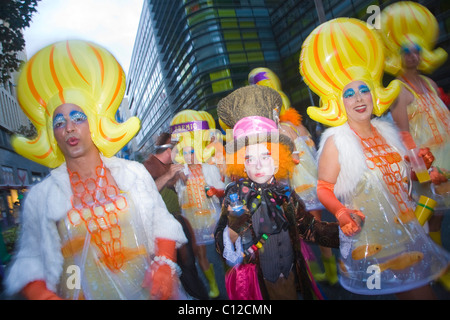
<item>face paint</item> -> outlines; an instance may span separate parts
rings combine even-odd
[[[406,55],[413,54],[420,54],[421,52],[421,47],[419,45],[415,44],[414,44],[410,46],[402,46],[401,51],[401,53]]]
[[[66,124],[66,120],[62,114],[56,114],[53,120],[53,129],[57,129],[64,128]]]
[[[71,120],[73,124],[80,124],[86,121],[87,120],[87,116],[82,112],[80,111],[74,110],[69,113],[70,122]],[[67,121],[64,116],[63,114],[59,113],[57,114],[56,114],[53,120],[53,127],[54,129],[58,129],[65,128]]]
[[[348,88],[343,94],[343,98],[346,99],[352,98],[355,97],[356,93],[353,88]],[[361,95],[363,95],[367,93],[370,93],[370,89],[369,88],[367,85],[363,84],[358,87],[360,96]]]

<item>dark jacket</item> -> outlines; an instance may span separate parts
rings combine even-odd
[[[261,202],[261,197],[274,194],[273,198],[278,199],[274,203],[274,208],[277,208],[279,219],[273,223],[283,228],[288,230],[294,254],[294,261],[298,282],[298,286],[304,299],[313,299],[312,285],[307,273],[306,263],[301,251],[300,237],[305,241],[315,243],[321,246],[339,248],[339,228],[337,223],[323,222],[315,220],[313,216],[306,211],[304,203],[296,193],[291,191],[288,187],[275,182],[269,185],[256,185],[250,181],[242,179],[236,183],[231,183],[227,186],[221,214],[215,232],[216,251],[222,256],[224,248],[223,241],[223,231],[227,225],[232,229],[239,233],[244,229],[249,227],[252,233],[254,243],[258,242],[260,236],[255,234],[251,221],[251,216],[255,211],[260,203],[270,203],[270,201],[265,201]],[[230,225],[228,206],[230,201],[228,196],[233,193],[238,193],[248,208],[254,208],[247,211],[238,222],[235,221]],[[255,263],[258,267],[258,273],[259,283],[264,299],[268,299],[268,295],[265,288],[262,272],[259,262],[259,255],[257,250],[254,255],[245,257],[243,263]],[[242,188],[253,191],[242,194]]]

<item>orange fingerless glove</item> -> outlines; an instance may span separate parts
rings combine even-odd
[[[340,226],[345,235],[352,236],[361,230],[360,224],[355,221],[358,216],[362,223],[366,217],[358,210],[354,210],[346,208],[337,198],[334,193],[334,184],[322,180],[318,180],[317,187],[317,195],[319,200],[324,206],[327,210],[334,214],[339,223]]]
[[[225,191],[222,189],[217,189],[213,187],[209,187],[209,190],[206,192],[209,197],[211,197],[215,195],[219,198],[221,198],[225,196]]]
[[[417,148],[416,144],[409,131],[401,131],[400,134],[402,140],[404,145],[408,150]]]
[[[146,273],[142,286],[147,287],[151,285],[151,295],[162,300],[167,300],[173,295],[174,283],[176,279],[172,264],[175,265],[176,259],[176,242],[172,240],[157,238],[156,243],[157,248],[155,262],[152,266]]]
[[[22,289],[21,294],[26,298],[29,300],[64,300],[61,298],[52,291],[48,289],[44,280],[38,280],[29,283]]]
[[[335,215],[340,209],[345,208],[345,207],[336,197],[334,193],[334,184],[322,180],[318,180],[317,187],[317,195],[320,202],[324,205],[326,209]]]

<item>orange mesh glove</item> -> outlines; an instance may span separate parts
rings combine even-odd
[[[175,241],[171,240],[158,238],[156,241],[157,250],[155,261],[146,273],[142,286],[145,287],[151,287],[151,295],[156,298],[163,300],[169,299],[173,294],[176,278],[175,268],[179,267],[175,263],[176,257]]]
[[[409,131],[401,131],[400,134],[402,140],[404,145],[408,150],[417,148],[416,144],[413,139]]]
[[[435,168],[437,167],[432,167],[432,171],[430,173],[430,177],[433,184],[438,185],[447,181],[448,180],[443,173],[439,172],[439,169]]]
[[[29,283],[23,288],[21,292],[23,296],[29,300],[64,300],[61,298],[52,291],[48,289],[47,290],[46,284],[44,280],[38,280]]]
[[[317,189],[317,195],[319,200],[325,207],[329,211],[334,214],[339,223],[340,226],[345,235],[352,236],[361,231],[361,225],[365,218],[361,211],[349,209],[344,206],[337,198],[334,193],[334,184],[332,184],[322,180],[318,180]]]
[[[423,158],[425,164],[427,169],[429,169],[434,161],[435,159],[433,155],[428,147],[424,148],[420,148],[418,155],[418,156]]]
[[[215,195],[219,198],[226,196],[225,195],[225,191],[222,189],[217,189],[213,187],[208,187],[208,190],[206,192],[209,197],[211,197]]]

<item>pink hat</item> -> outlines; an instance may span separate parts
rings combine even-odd
[[[278,132],[278,128],[275,122],[271,119],[259,116],[248,116],[250,117],[245,117],[238,121],[235,125],[233,129],[233,135],[236,140],[242,137],[264,133],[266,134],[272,132]]]

